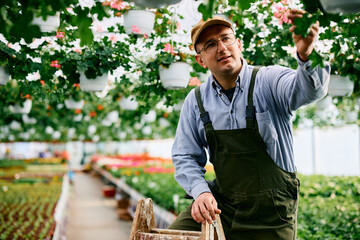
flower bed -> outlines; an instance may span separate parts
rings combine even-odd
[[[5,168],[0,168],[0,239],[51,239],[55,228],[54,212],[62,190],[62,177],[66,171],[65,165],[46,164],[40,165],[31,165],[27,164],[22,160],[2,160],[2,166],[12,166]],[[51,170],[57,170],[52,173]]]

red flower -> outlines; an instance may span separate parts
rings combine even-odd
[[[97,115],[96,111],[90,111],[89,116],[91,117],[95,117]]]
[[[75,109],[74,113],[75,111],[75,114],[81,114],[82,110],[80,109]]]
[[[40,80],[41,85],[44,86],[45,84],[44,80]]]
[[[98,105],[97,106],[97,110],[102,111],[104,108],[104,106],[100,104]]]

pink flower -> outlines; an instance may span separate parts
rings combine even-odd
[[[282,25],[284,23],[291,23],[291,21],[288,17],[289,12],[290,14],[290,9],[287,8],[283,6],[280,6],[274,3],[273,6],[275,7],[276,11],[273,16],[277,18],[280,25]]]
[[[45,81],[44,80],[40,80],[41,85],[44,86],[45,85]]]
[[[146,33],[144,33],[144,38],[147,39],[148,37]]]
[[[140,33],[140,27],[139,29],[136,25],[132,25],[132,30],[131,31],[135,33]]]
[[[111,43],[113,43],[117,42],[117,38],[113,33],[111,36],[110,34],[109,40],[113,42]]]
[[[74,48],[72,49],[74,52],[81,53],[82,53],[82,50],[78,48]]]
[[[174,49],[170,43],[168,43],[164,45],[164,47],[163,51],[168,52],[172,54],[174,54]]]
[[[177,22],[176,24],[176,28],[177,32],[179,30],[181,30],[181,26],[180,22]]]
[[[194,77],[189,80],[189,84],[187,85],[192,86],[199,86],[201,83],[199,79],[197,78],[199,77]]]
[[[65,32],[59,32],[59,30],[56,34],[56,38],[64,38]]]
[[[56,61],[51,61],[50,67],[51,66],[52,67],[59,68],[60,70],[61,66],[58,62],[58,60],[54,60]]]
[[[95,31],[99,32],[103,32],[103,29],[101,25],[98,25],[97,28],[97,30]]]
[[[120,11],[123,7],[124,9],[123,1],[121,0],[114,0],[116,1],[111,1],[109,6],[112,8],[119,10]]]

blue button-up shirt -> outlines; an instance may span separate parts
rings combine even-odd
[[[277,165],[286,171],[295,172],[296,168],[294,164],[292,127],[292,112],[301,106],[308,104],[325,96],[328,88],[330,70],[330,66],[311,68],[311,61],[303,62],[298,58],[299,67],[295,70],[280,66],[262,67],[257,74],[253,97],[259,131],[266,145],[268,153]],[[172,160],[175,167],[175,178],[185,191],[195,199],[203,192],[211,192],[204,178],[205,166],[207,162],[208,145],[203,124],[200,119],[200,113],[197,103],[194,90],[192,90],[185,99],[181,112],[172,151]],[[243,65],[236,81],[236,88],[231,102],[221,91],[221,87],[212,75],[201,86],[201,94],[204,107],[208,112],[215,130],[246,128],[245,112],[248,96],[248,90],[253,66],[248,65],[244,59],[241,60]]]

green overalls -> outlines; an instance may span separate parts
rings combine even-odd
[[[216,179],[209,186],[218,204],[218,208],[222,211],[220,215],[226,238],[236,240],[246,239],[273,240],[285,240],[296,239],[296,226],[298,195],[300,183],[295,173],[288,172],[280,168],[271,158],[266,151],[266,147],[258,131],[253,102],[253,92],[257,68],[254,68],[251,79],[248,96],[248,105],[246,109],[246,128],[229,130],[214,130],[208,114],[203,107],[199,86],[195,92],[200,112],[210,150],[210,154],[216,175]],[[193,220],[191,213],[191,205],[179,215],[175,221],[170,225],[168,229],[176,229],[200,231],[201,225]]]

